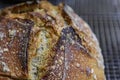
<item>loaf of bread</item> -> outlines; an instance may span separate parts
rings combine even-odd
[[[77,15],[74,12],[68,5],[59,4],[58,6],[53,5],[47,1],[41,1],[38,3],[28,2],[20,4],[10,7],[4,9],[0,11],[0,80],[105,80],[104,67],[103,59],[99,45],[99,44],[95,36],[88,25]]]

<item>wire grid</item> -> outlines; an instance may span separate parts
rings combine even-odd
[[[80,15],[84,14],[83,15],[87,14],[85,15],[90,14],[108,14],[119,13],[120,11],[120,0],[65,0],[63,1],[73,7],[75,11],[76,12]],[[62,1],[64,0],[62,0],[56,0],[57,2]]]
[[[71,6],[75,11],[77,13],[88,23],[93,31],[96,35],[98,39],[99,40],[103,55],[104,59],[105,68],[105,72],[107,80],[120,80],[120,0],[65,0],[65,2]]]
[[[119,55],[120,49],[120,18],[119,18],[116,16],[106,16],[100,15],[102,16],[98,15],[100,16],[96,15],[97,16],[93,15],[95,16],[83,16],[83,17],[88,23],[91,27],[93,31],[96,35],[100,43],[100,47],[101,46],[104,59],[105,63],[105,68],[106,66],[105,71],[107,80],[120,80],[120,53]]]
[[[71,6],[75,11],[78,14],[88,23],[93,31],[96,35],[98,39],[99,40],[103,55],[105,63],[105,72],[107,80],[120,80],[120,0],[48,0],[55,4],[57,4],[62,1]],[[1,3],[0,1],[0,8],[2,8],[9,5],[12,5],[12,3]]]

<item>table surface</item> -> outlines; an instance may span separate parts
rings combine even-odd
[[[78,15],[82,17],[90,26],[93,31],[96,35],[100,43],[100,47],[101,46],[104,59],[105,63],[105,71],[107,80],[120,80],[120,0],[48,0],[55,4],[60,3],[58,2],[64,1],[64,2],[72,7]],[[8,2],[0,2],[0,8],[5,8],[3,7],[9,6],[14,4],[16,3]]]

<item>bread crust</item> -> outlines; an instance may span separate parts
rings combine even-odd
[[[5,26],[8,26],[9,21],[2,22],[2,17],[6,19],[3,19],[4,20],[12,20],[16,19],[20,21],[15,24],[14,28],[18,29],[17,25],[22,23],[22,26],[26,27],[30,30],[25,31],[27,32],[25,33],[29,35],[24,40],[26,41],[27,38],[27,42],[23,43],[28,45],[28,47],[23,49],[28,52],[22,52],[23,56],[17,59],[16,57],[14,60],[20,60],[18,61],[14,62],[25,67],[23,69],[21,68],[16,71],[22,72],[23,74],[18,76],[14,75],[11,75],[16,73],[15,72],[11,72],[11,74],[5,73],[5,75],[11,76],[19,79],[21,78],[25,79],[38,80],[105,80],[104,67],[103,57],[102,56],[98,41],[95,36],[86,22],[79,17],[69,6],[60,4],[61,5],[55,6],[50,3],[46,1],[39,1],[41,2],[37,4],[31,2],[23,3],[10,7],[3,9],[0,13],[1,18],[0,24],[5,24]],[[10,71],[15,68],[15,64],[10,70]],[[12,65],[7,62],[9,68]],[[7,55],[8,59],[11,57]],[[19,45],[22,42],[18,42]],[[21,46],[25,48],[25,45]],[[16,50],[19,52],[22,50]],[[17,53],[14,54],[17,55]],[[0,78],[1,79],[3,78],[1,77]],[[24,35],[26,34],[21,34]],[[27,56],[24,55],[26,54]]]

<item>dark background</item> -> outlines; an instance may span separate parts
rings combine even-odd
[[[105,70],[107,80],[120,80],[120,0],[48,0],[50,1],[55,4],[56,4],[62,1],[71,6],[79,16],[81,16],[90,26],[93,31],[96,35],[100,43],[100,45],[102,49],[103,57],[104,55],[105,67],[106,67]],[[4,2],[0,0],[0,8],[5,8],[3,7],[9,6],[14,4],[19,3],[20,0],[15,0],[18,2],[15,2],[11,0],[4,0]]]

